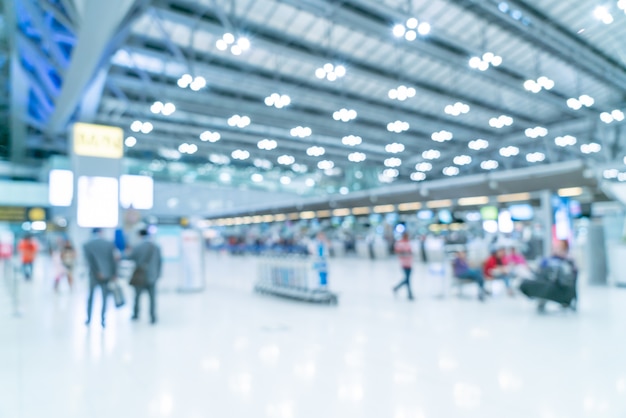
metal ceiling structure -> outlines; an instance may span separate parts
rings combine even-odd
[[[581,159],[589,165],[622,165],[626,135],[621,119],[607,124],[600,119],[601,113],[626,110],[626,17],[623,1],[495,0],[161,0],[145,1],[115,0],[119,7],[100,7],[88,0],[4,0],[16,6],[18,55],[29,89],[23,155],[41,157],[67,151],[67,124],[77,120],[120,126],[136,139],[128,142],[127,155],[146,165],[139,171],[149,174],[155,161],[175,161],[191,170],[236,170],[246,179],[261,172],[267,181],[315,179],[322,193],[351,192],[393,183],[427,182],[448,176],[458,176],[552,164]],[[344,67],[346,75],[331,81],[316,76],[326,64]],[[206,86],[195,89],[179,87],[179,81],[185,74],[206,79]],[[265,100],[273,94],[290,96],[290,104],[282,108],[267,106]],[[533,93],[524,86],[544,76],[555,86]],[[402,85],[415,90],[407,100],[393,100],[389,91]],[[469,65],[471,59],[489,61],[492,56],[502,57],[502,64],[480,69]],[[155,102],[174,103],[176,111],[166,116],[153,113]],[[333,113],[342,109],[357,111],[356,119],[345,122],[334,120]],[[574,110],[567,102],[587,94],[594,103]],[[444,110],[458,102],[468,106],[470,111],[455,116]],[[248,116],[251,124],[241,128],[228,123],[233,115]],[[388,124],[395,121],[408,122],[409,129],[400,133],[389,132]],[[134,121],[151,122],[148,134],[130,130]],[[293,127],[309,127],[312,135],[302,138],[291,135]],[[258,142],[266,138],[277,142],[274,150],[259,149]],[[217,143],[200,139],[204,131],[220,133]],[[547,135],[528,138],[527,129],[542,127]],[[297,166],[278,164],[278,156],[291,155]],[[344,144],[342,137],[359,136],[363,142],[353,146]],[[193,156],[180,152],[182,143],[193,145]],[[248,151],[246,160],[234,160],[233,151]],[[511,117],[505,126],[495,128],[501,115]],[[362,153],[360,163],[348,160],[352,153]],[[395,154],[389,144],[402,144]],[[441,131],[447,140],[435,141]],[[14,102],[13,112],[21,110]]]

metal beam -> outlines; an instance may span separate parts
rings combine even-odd
[[[62,132],[78,104],[84,92],[101,62],[102,57],[115,33],[119,28],[120,24],[128,14],[136,0],[110,0],[106,2],[98,1],[90,1],[76,8],[82,11],[82,20],[78,35],[78,41],[74,49],[71,62],[67,70],[64,83],[60,94],[57,99],[55,110],[48,123],[47,130],[49,135]]]

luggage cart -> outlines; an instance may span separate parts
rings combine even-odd
[[[316,263],[309,256],[293,255],[265,255],[259,259],[257,271],[257,281],[254,287],[255,292],[263,294],[270,294],[291,299],[315,303],[322,303],[336,305],[338,301],[338,296],[328,290],[326,286],[319,285],[318,273],[315,267]]]

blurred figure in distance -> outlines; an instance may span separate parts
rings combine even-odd
[[[465,251],[458,251],[453,262],[453,266],[454,276],[459,279],[475,281],[479,287],[479,300],[483,301],[486,294],[488,294],[484,286],[484,278],[482,272],[478,269],[471,268],[468,263]]]
[[[401,239],[396,242],[394,246],[394,250],[397,255],[404,274],[404,277],[400,283],[396,285],[393,289],[394,294],[397,294],[397,292],[401,287],[406,286],[409,300],[414,300],[410,283],[413,260],[413,253],[408,233],[404,232]]]
[[[37,242],[33,238],[31,234],[26,234],[20,241],[18,245],[18,250],[21,254],[21,258],[23,271],[24,276],[26,280],[31,280],[33,273],[33,265],[37,254],[38,248]]]

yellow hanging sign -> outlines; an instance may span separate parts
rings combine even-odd
[[[101,158],[107,158],[118,159],[123,157],[124,147],[124,132],[122,128],[108,126],[80,123],[75,123],[73,130],[73,142],[74,152],[76,155]]]

